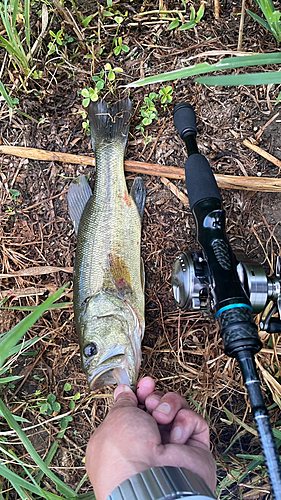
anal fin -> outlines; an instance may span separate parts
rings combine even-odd
[[[67,195],[68,209],[70,217],[73,223],[76,235],[77,235],[78,231],[79,223],[85,207],[89,199],[92,195],[92,191],[87,181],[85,176],[80,176],[70,184]]]

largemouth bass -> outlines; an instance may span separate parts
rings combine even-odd
[[[124,153],[127,141],[131,111],[131,102],[128,98],[119,102],[112,108],[103,101],[89,103],[89,115],[92,145],[96,159],[96,174],[93,195],[85,177],[80,177],[71,184],[68,193],[68,203],[69,211],[77,236],[77,245],[74,269],[74,313],[80,348],[82,366],[92,390],[116,383],[124,383],[131,386],[135,385],[141,361],[141,342],[144,332],[144,275],[140,252],[141,224],[145,199],[145,188],[141,178],[136,178],[129,195],[124,173]]]

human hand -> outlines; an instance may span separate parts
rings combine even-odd
[[[86,468],[96,496],[97,500],[105,500],[113,490],[125,480],[140,472],[158,466],[167,466],[184,467],[197,474],[203,478],[213,492],[216,484],[216,468],[214,459],[210,451],[209,432],[208,424],[200,415],[189,409],[188,403],[179,395],[171,392],[164,395],[158,391],[154,391],[156,385],[151,377],[145,377],[138,383],[137,397],[127,385],[121,385],[116,388],[114,393],[115,403],[104,421],[93,434],[89,442],[86,453]],[[147,413],[138,407],[138,403],[145,405]]]

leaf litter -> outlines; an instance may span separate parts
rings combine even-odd
[[[142,251],[146,275],[146,326],[141,374],[155,377],[158,390],[178,392],[188,399],[192,408],[201,413],[210,422],[213,451],[219,465],[219,491],[222,498],[269,498],[267,480],[260,465],[247,473],[251,461],[235,456],[240,453],[255,456],[260,452],[239,370],[235,362],[225,357],[216,322],[199,313],[179,311],[173,299],[170,282],[172,265],[177,254],[183,249],[190,251],[198,250],[193,216],[185,202],[186,189],[183,180],[173,180],[174,190],[155,176],[142,175],[148,191],[143,222]],[[206,2],[204,19],[189,31],[168,30],[169,22],[157,13],[159,6],[150,2],[142,5],[117,3],[121,14],[130,13],[120,25],[119,35],[130,50],[115,56],[111,48],[115,30],[104,18],[98,33],[94,22],[84,29],[81,19],[105,9],[90,1],[77,6],[77,12],[70,3],[66,8],[71,18],[63,19],[64,13],[55,10],[53,32],[62,28],[75,39],[77,27],[84,40],[72,42],[58,65],[45,55],[50,35],[42,40],[44,51],[38,51],[38,70],[46,64],[44,79],[28,81],[30,92],[19,91],[19,109],[34,119],[15,113],[8,117],[4,102],[0,102],[0,134],[2,143],[91,156],[90,139],[82,125],[82,97],[77,93],[91,83],[91,71],[100,74],[106,64],[124,69],[113,92],[107,87],[105,98],[110,101],[121,96],[125,85],[137,79],[182,67],[189,58],[196,56],[196,61],[214,63],[218,60],[215,51],[225,55],[236,48],[239,28],[239,14],[231,4],[222,7],[219,19],[215,19],[212,2]],[[91,433],[104,419],[112,403],[112,389],[90,393],[81,366],[71,304],[67,309],[51,309],[28,331],[26,341],[37,336],[41,339],[26,352],[12,361],[12,374],[23,376],[1,394],[5,403],[14,415],[29,420],[22,427],[29,427],[28,436],[39,455],[44,460],[61,431],[60,418],[72,417],[49,467],[74,490],[82,480],[79,494],[89,490],[89,482],[83,482],[85,450]],[[92,167],[54,161],[24,160],[6,155],[1,155],[1,297],[8,295],[7,306],[35,306],[68,281],[75,254],[76,240],[67,210],[66,192],[72,178],[82,173],[90,175],[90,184],[94,184],[94,171]],[[279,169],[243,145],[245,139],[251,140],[276,112],[275,102],[279,91],[278,86],[209,88],[189,80],[178,80],[172,83],[173,101],[164,108],[157,104],[158,119],[152,121],[147,130],[152,139],[148,143],[136,126],[141,124],[140,108],[149,92],[159,92],[161,83],[131,91],[135,111],[130,130],[126,159],[183,167],[186,156],[184,145],[174,131],[171,109],[183,99],[193,104],[197,115],[199,149],[208,157],[215,174],[280,177]],[[227,217],[228,236],[232,245],[265,266],[268,273],[273,270],[281,239],[280,216],[280,194],[222,190]],[[278,430],[280,415],[280,340],[263,334],[264,349],[257,355],[266,403],[270,408],[271,420]],[[276,51],[273,37],[247,17],[243,38],[243,52]],[[259,146],[281,160],[279,122],[273,121],[264,130],[259,139]],[[1,310],[1,334],[20,321],[26,313],[21,311]],[[8,86],[10,77],[15,89],[20,87],[17,71],[4,69],[2,80]],[[60,406],[48,416],[42,412],[51,393]],[[7,437],[21,459],[29,460],[15,435]],[[84,56],[94,53],[85,43],[92,35],[96,37],[94,62]],[[182,2],[167,3],[164,8],[181,10]],[[44,477],[43,486],[55,493],[53,485]],[[72,288],[70,284],[66,300],[72,301]],[[20,195],[13,198],[9,189],[17,190]],[[129,186],[135,176],[127,173]],[[65,383],[72,385],[69,391],[64,391]],[[8,429],[1,424],[0,435]],[[176,192],[183,193],[182,201],[177,197]],[[103,45],[104,49],[100,56],[97,51]],[[195,2],[196,12],[201,3]]]

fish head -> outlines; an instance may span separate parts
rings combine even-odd
[[[139,323],[134,316],[133,312],[124,301],[117,297],[110,296],[110,294],[103,294],[99,297],[95,296],[88,301],[87,306],[84,312],[84,319],[82,323],[79,337],[82,366],[87,378],[91,390],[100,389],[107,385],[118,384],[126,384],[132,387],[136,386],[136,382],[141,360],[141,339],[142,335],[138,330]]]

